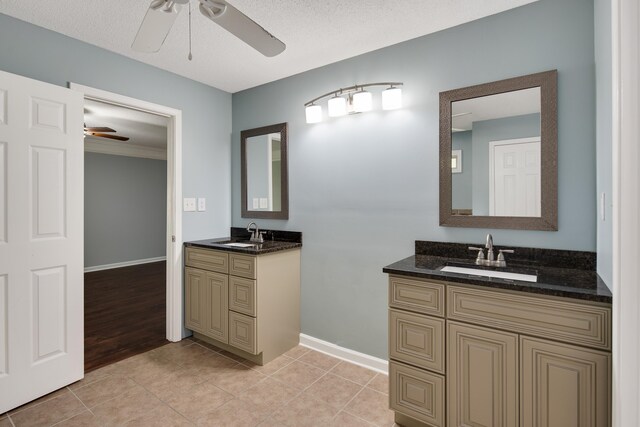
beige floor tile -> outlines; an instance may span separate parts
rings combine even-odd
[[[338,412],[338,410],[329,405],[305,395],[300,395],[282,408],[275,412],[271,417],[272,420],[281,423],[285,426],[296,427],[303,427],[328,426]]]
[[[27,403],[19,407],[9,411],[9,414],[13,414],[35,406],[52,399],[68,393],[67,387],[65,387],[48,394],[37,399]]]
[[[271,375],[273,374],[282,368],[292,363],[295,360],[285,355],[283,355],[276,358],[270,362],[264,365],[257,365],[251,362],[246,360],[241,362],[243,365],[248,366],[253,369],[265,375]]]
[[[142,387],[136,385],[134,388],[124,393],[91,409],[97,419],[101,424],[106,426],[117,425],[122,425],[123,423],[148,413],[162,405],[162,402]]]
[[[90,411],[86,410],[79,414],[60,423],[55,425],[55,427],[101,427],[102,425],[98,419]]]
[[[388,395],[389,387],[388,375],[378,373],[374,379],[367,384],[367,387]]]
[[[194,425],[181,415],[166,405],[162,405],[145,414],[132,419],[122,425],[129,427],[155,427],[159,426],[166,427],[183,427]]]
[[[92,383],[86,386],[74,390],[74,392],[79,399],[89,408],[93,407],[108,400],[112,399],[136,387],[136,383],[131,379],[123,375],[113,375]]]
[[[330,425],[333,427],[370,427],[373,425],[368,422],[362,419],[356,417],[346,412],[342,411],[333,419]]]
[[[326,374],[304,391],[304,394],[313,397],[326,403],[338,409],[342,409],[363,388],[363,386],[337,376],[330,374]]]
[[[226,391],[235,395],[257,384],[266,378],[266,376],[241,364],[238,364],[225,370],[220,370],[212,375],[209,381],[218,387]]]
[[[73,393],[66,389],[65,391],[53,398],[34,406],[10,415],[13,422],[17,427],[24,426],[34,427],[41,426],[49,426],[69,418],[86,410],[84,406]]]
[[[171,397],[176,389],[183,390],[187,393],[189,388],[207,381],[207,375],[197,368],[182,368],[182,369],[159,376],[155,380],[143,386],[149,391],[155,395],[160,399],[165,401]]]
[[[296,359],[297,359],[311,350],[309,348],[299,345],[298,345],[285,353],[285,355],[291,358]]]
[[[183,387],[179,389],[174,389],[173,394],[164,401],[175,410],[191,421],[195,421],[232,399],[235,397],[210,383],[203,383],[190,387]]]
[[[282,427],[286,425],[270,417],[263,421],[257,426],[260,427]]]
[[[224,350],[220,350],[219,353],[219,354],[224,356],[228,358],[237,362],[247,362],[245,361],[247,360],[242,357],[228,351]]]
[[[263,413],[270,414],[286,404],[299,394],[299,390],[286,386],[282,383],[271,378],[267,378],[256,385],[242,392],[237,397],[243,401],[248,402],[254,405],[255,409]]]
[[[257,426],[268,415],[255,408],[249,403],[235,399],[227,402],[218,408],[197,420],[196,425],[200,426],[215,427],[250,427]]]
[[[84,374],[84,378],[68,386],[72,390],[79,389],[77,388],[83,387],[97,381],[107,378],[115,373],[114,369],[114,365],[109,365]]]
[[[384,394],[365,387],[347,406],[345,410],[351,414],[370,422],[378,426],[389,426],[393,424],[394,420],[394,412],[389,409],[388,396]]]
[[[222,349],[214,345],[199,339],[195,338],[192,340],[197,344],[202,346],[215,352],[220,352],[223,350]]]
[[[194,343],[190,345],[176,345],[172,343],[156,349],[155,354],[160,357],[167,359],[172,362],[181,365],[197,363],[203,359],[215,353],[208,349]]]
[[[0,427],[13,427],[13,425],[9,419],[10,418],[6,417],[2,416],[4,417],[0,417]]]
[[[341,361],[338,365],[331,369],[331,373],[347,379],[362,385],[366,385],[370,380],[376,376],[376,372],[371,370],[345,361]]]
[[[276,372],[271,377],[284,383],[285,385],[299,389],[305,389],[327,372],[322,370],[295,360],[294,362]]]
[[[298,358],[298,360],[324,370],[327,371],[331,369],[337,365],[340,361],[340,360],[322,353],[315,351],[311,350]]]
[[[181,369],[180,366],[164,358],[152,358],[140,362],[138,367],[127,375],[130,378],[140,385],[145,386],[155,381],[160,377],[168,375]]]

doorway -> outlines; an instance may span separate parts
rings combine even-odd
[[[166,230],[164,237],[166,252],[166,270],[164,274],[166,279],[166,305],[165,338],[170,341],[178,341],[182,339],[183,333],[182,313],[183,309],[182,276],[182,228],[181,201],[182,197],[181,186],[181,151],[182,115],[180,110],[136,99],[77,84],[71,83],[70,88],[84,94],[85,102],[97,102],[163,117],[166,121]],[[129,327],[134,330],[137,326],[133,324]]]

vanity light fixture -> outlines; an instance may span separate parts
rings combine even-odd
[[[313,99],[305,104],[306,123],[317,123],[321,121],[323,117],[321,105],[315,103],[325,98],[329,98],[327,104],[329,117],[337,117],[345,115],[371,111],[373,107],[373,94],[365,89],[366,87],[381,86],[388,87],[382,91],[382,110],[389,110],[401,108],[402,104],[402,82],[383,82],[379,83],[373,83],[361,84],[339,89],[332,91]]]

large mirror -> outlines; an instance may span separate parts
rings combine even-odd
[[[263,127],[241,131],[241,164],[242,210],[241,214],[243,218],[288,219],[288,179],[287,156],[287,123],[282,123]]]
[[[445,226],[542,230],[557,230],[557,70],[447,91],[440,93],[440,225]]]

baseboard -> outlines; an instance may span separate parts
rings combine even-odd
[[[89,267],[84,267],[84,273],[124,267],[130,266],[150,263],[164,261],[166,260],[166,255],[161,257],[149,258],[122,262],[110,264],[101,265]]]
[[[300,334],[300,345],[307,347],[320,352],[357,365],[388,375],[388,361],[333,344],[304,334]]]

